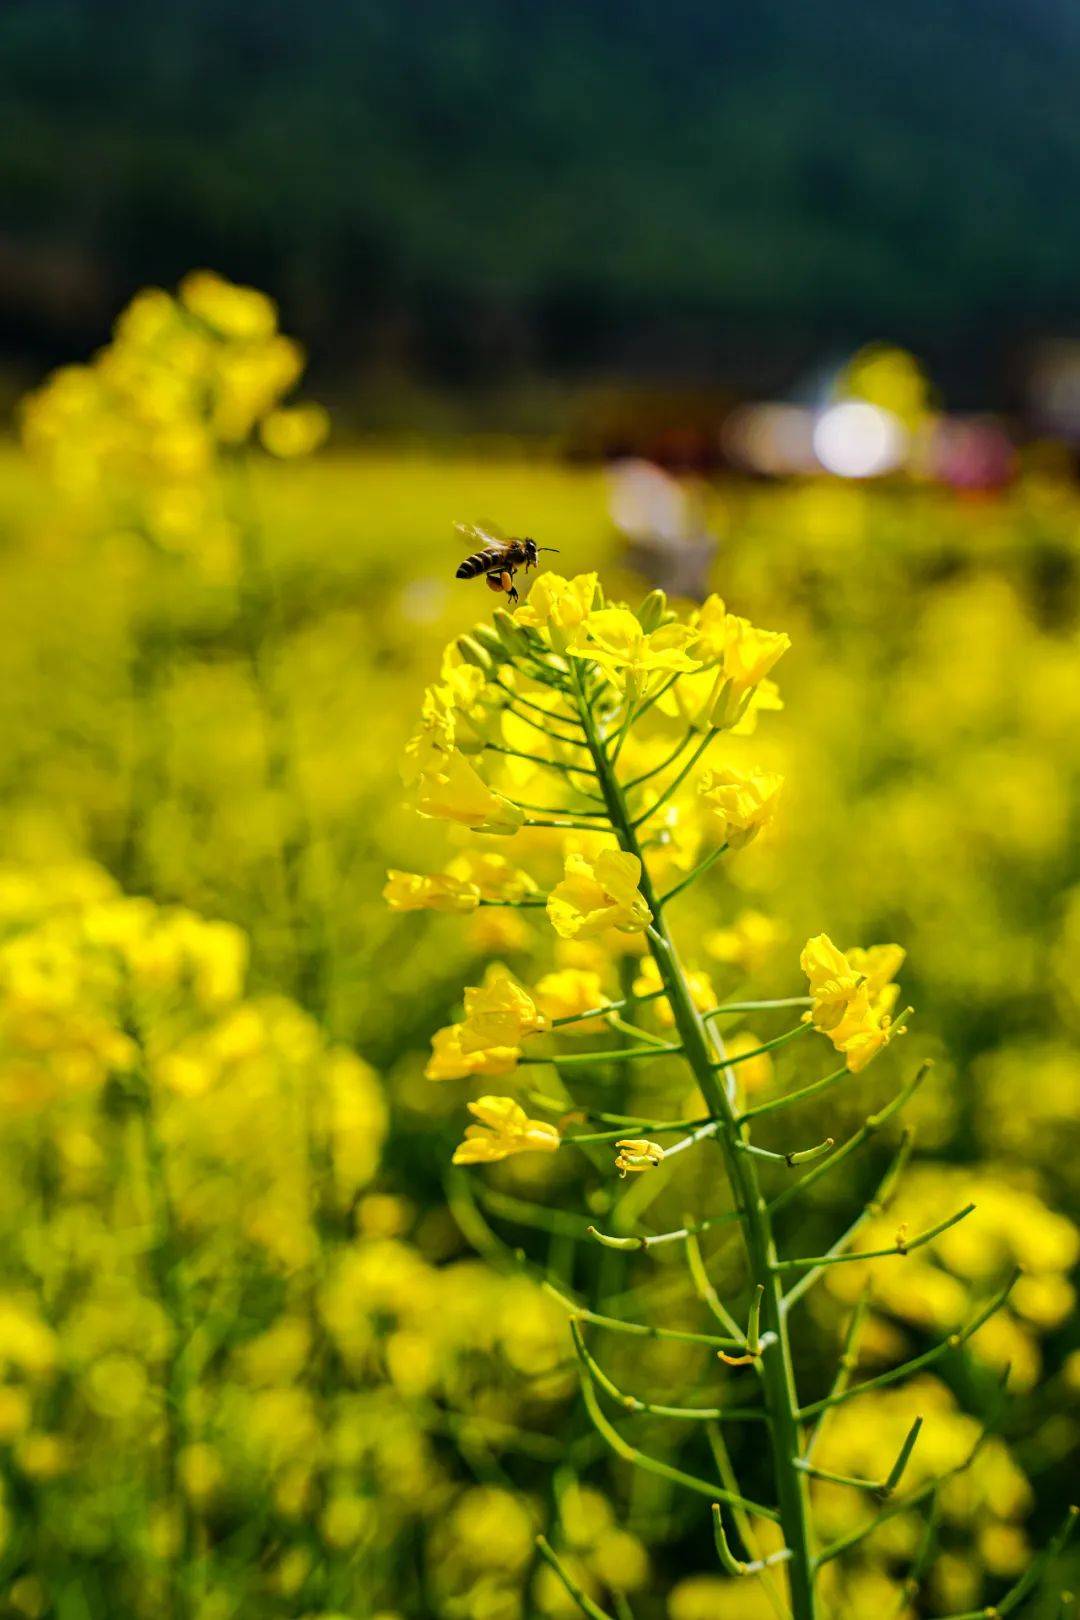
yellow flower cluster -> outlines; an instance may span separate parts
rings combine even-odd
[[[837,1050],[845,1055],[848,1069],[857,1073],[896,1036],[905,1033],[904,1027],[894,1024],[891,1015],[900,991],[893,978],[903,964],[905,952],[896,944],[840,951],[824,933],[808,941],[799,959],[813,1000],[812,1011],[805,1016],[828,1036]]]
[[[277,456],[306,455],[324,440],[329,426],[325,411],[313,403],[289,408],[280,403],[299,380],[305,359],[298,343],[278,332],[276,305],[261,291],[231,283],[210,271],[195,271],[185,277],[175,296],[160,289],[143,290],[117,319],[111,342],[88,365],[63,367],[23,403],[23,442],[70,494],[103,502],[119,525],[141,528],[152,541],[170,550],[204,550],[209,536],[229,528],[218,484],[219,460],[258,433],[264,446]]]

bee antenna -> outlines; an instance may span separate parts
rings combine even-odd
[[[558,554],[559,548],[544,547],[540,546],[542,547],[537,547],[537,550],[540,551],[552,552]]]

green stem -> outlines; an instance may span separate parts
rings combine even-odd
[[[710,730],[703,737],[689,759],[652,805],[627,825],[635,832],[649,820],[670,800],[691,770],[715,739],[718,733]],[[622,794],[616,782],[616,789]]]
[[[661,774],[671,766],[696,735],[695,730],[690,728],[667,758],[660,764],[622,784],[624,794],[629,792],[656,776]]]
[[[658,905],[662,908],[693,883],[714,865],[728,849],[729,845],[725,842],[714,849],[701,861],[679,882],[667,891],[660,898]]]
[[[535,766],[558,771],[566,775],[596,775],[591,767],[583,764],[573,765],[548,759],[540,760],[535,755],[498,744],[487,742],[484,746],[486,750],[505,756],[522,759]],[[586,797],[592,797],[592,794],[585,794],[585,790],[579,789]]]
[[[568,1312],[573,1320],[583,1321],[624,1335],[657,1340],[666,1340],[717,1349],[730,1349],[739,1347],[742,1339],[660,1327],[645,1323],[631,1322],[605,1315],[579,1305],[563,1294],[551,1282],[543,1281],[539,1286]]]
[[[623,850],[641,859],[640,889],[655,918],[649,934],[650,948],[669,1001],[685,1054],[711,1115],[722,1123],[717,1138],[739,1210],[752,1283],[763,1285],[761,1320],[763,1330],[776,1338],[761,1359],[761,1376],[768,1411],[770,1441],[784,1543],[793,1552],[789,1567],[793,1620],[816,1620],[808,1483],[792,1461],[802,1450],[793,1364],[779,1276],[773,1270],[777,1257],[768,1210],[760,1190],[754,1159],[736,1150],[738,1135],[734,1109],[717,1075],[707,1026],[694,1004],[681,963],[667,929],[618,780],[611,771],[582,691],[580,673],[574,672],[586,737],[615,833]]]
[[[544,1537],[539,1535],[536,1539],[536,1547],[541,1557],[551,1568],[562,1583],[570,1597],[590,1620],[611,1620],[611,1616],[597,1605],[581,1588],[575,1581]]]

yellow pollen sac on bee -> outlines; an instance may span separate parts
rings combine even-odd
[[[615,1167],[624,1179],[628,1173],[642,1173],[658,1166],[664,1159],[664,1149],[657,1143],[644,1139],[628,1139],[617,1142],[618,1153],[615,1162]]]

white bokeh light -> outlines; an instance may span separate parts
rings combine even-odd
[[[856,479],[878,476],[893,470],[903,461],[908,445],[908,433],[901,423],[891,412],[863,401],[845,401],[831,406],[822,412],[814,426],[813,437],[814,452],[822,467],[837,476]]]

